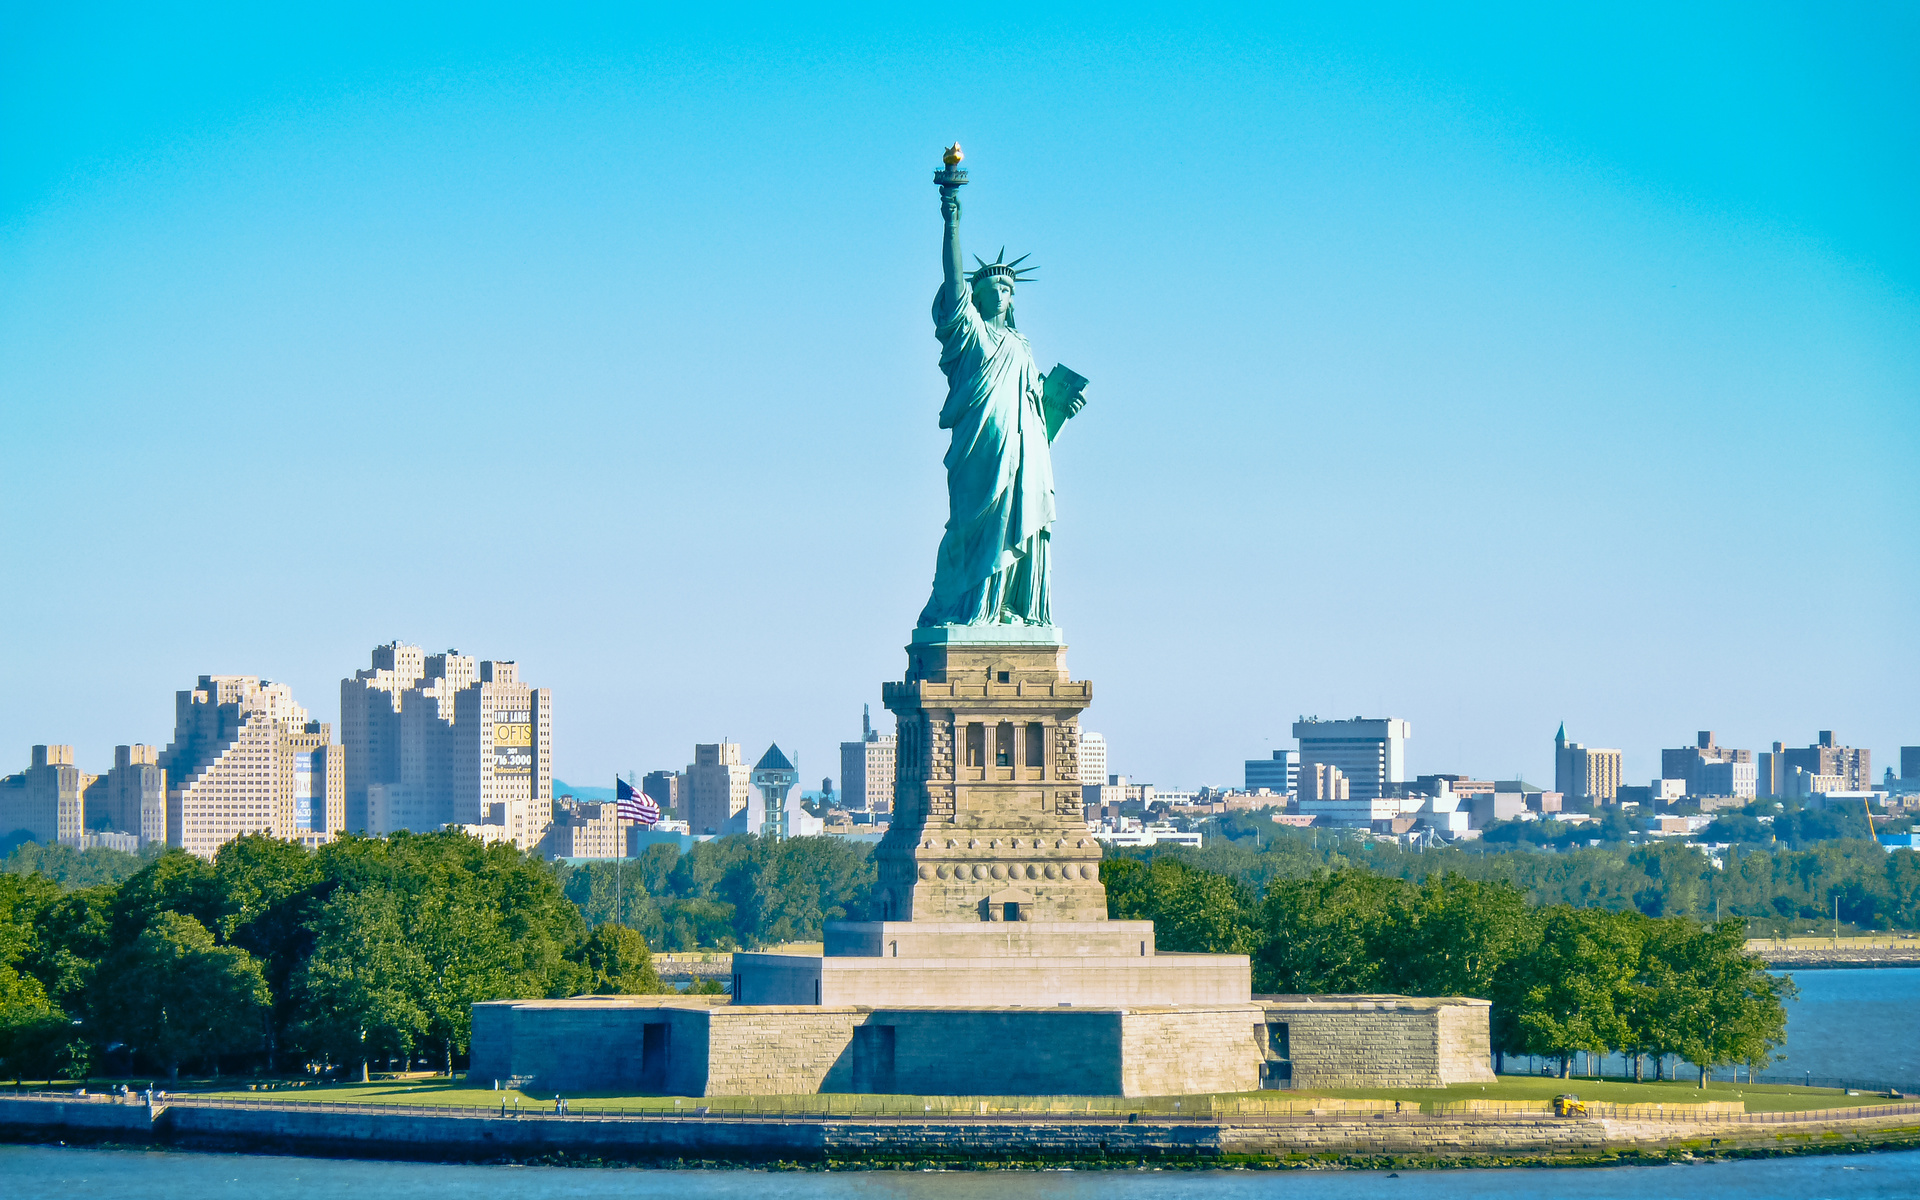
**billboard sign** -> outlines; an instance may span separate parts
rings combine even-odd
[[[492,742],[493,770],[494,775],[530,775],[533,768],[533,733],[532,714],[529,709],[499,711],[494,714]]]
[[[311,752],[296,752],[293,756],[293,792],[294,824],[297,829],[306,830],[315,829],[314,781],[316,773],[315,766],[315,754]]]

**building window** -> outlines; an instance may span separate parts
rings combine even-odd
[[[966,766],[971,767],[983,767],[985,754],[985,726],[978,723],[973,723],[966,726]]]
[[[1026,729],[1024,765],[1031,767],[1044,767],[1044,724],[1037,722],[1027,723]]]
[[[997,767],[1009,767],[1013,765],[1014,745],[1014,735],[1012,722],[1000,722],[996,728],[995,763]]]
[[[1010,671],[1001,671],[997,673],[997,682],[1001,684],[1006,684],[1010,682]]]

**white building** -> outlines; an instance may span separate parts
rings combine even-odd
[[[1292,730],[1299,743],[1299,773],[1303,786],[1305,772],[1312,763],[1336,767],[1347,780],[1353,801],[1374,801],[1388,790],[1386,784],[1405,782],[1405,742],[1410,736],[1410,723],[1399,719],[1368,719],[1357,717],[1351,720],[1327,721],[1306,717],[1294,723]]]
[[[1078,778],[1083,787],[1100,787],[1108,782],[1108,756],[1106,740],[1102,734],[1096,732],[1082,731],[1079,736],[1077,759]]]

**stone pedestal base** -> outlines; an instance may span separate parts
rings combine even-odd
[[[877,849],[876,912],[888,922],[1105,921],[1107,902],[1097,873],[1102,852],[1085,827],[1077,765],[1078,715],[1091,701],[1090,683],[1068,678],[1058,631],[985,627],[916,631],[905,679],[884,685],[883,701],[898,719],[895,807],[890,831]]]

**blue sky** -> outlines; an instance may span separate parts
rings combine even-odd
[[[939,214],[929,174],[949,139],[968,149],[967,248],[1032,253],[1042,270],[1017,303],[1037,357],[1091,377],[1090,405],[1057,442],[1056,609],[1118,769],[1164,785],[1236,782],[1241,760],[1287,744],[1294,716],[1397,715],[1413,722],[1412,769],[1551,779],[1551,733],[1624,750],[1630,780],[1658,773],[1658,750],[1711,726],[1726,745],[1805,744],[1829,727],[1885,765],[1920,738],[1920,488],[1920,18],[1911,7],[1740,5],[1577,13],[1344,6],[1326,17],[1200,9],[624,10],[352,7],[5,6],[0,27],[0,622],[0,765],[52,740],[103,770],[116,742],[168,740],[174,692],[205,672],[283,678],[322,719],[336,719],[338,682],[388,638],[509,659],[556,694],[556,770],[573,783],[686,762],[694,740],[778,741],[817,780],[902,660],[944,518],[938,374],[928,308],[938,277]]]

